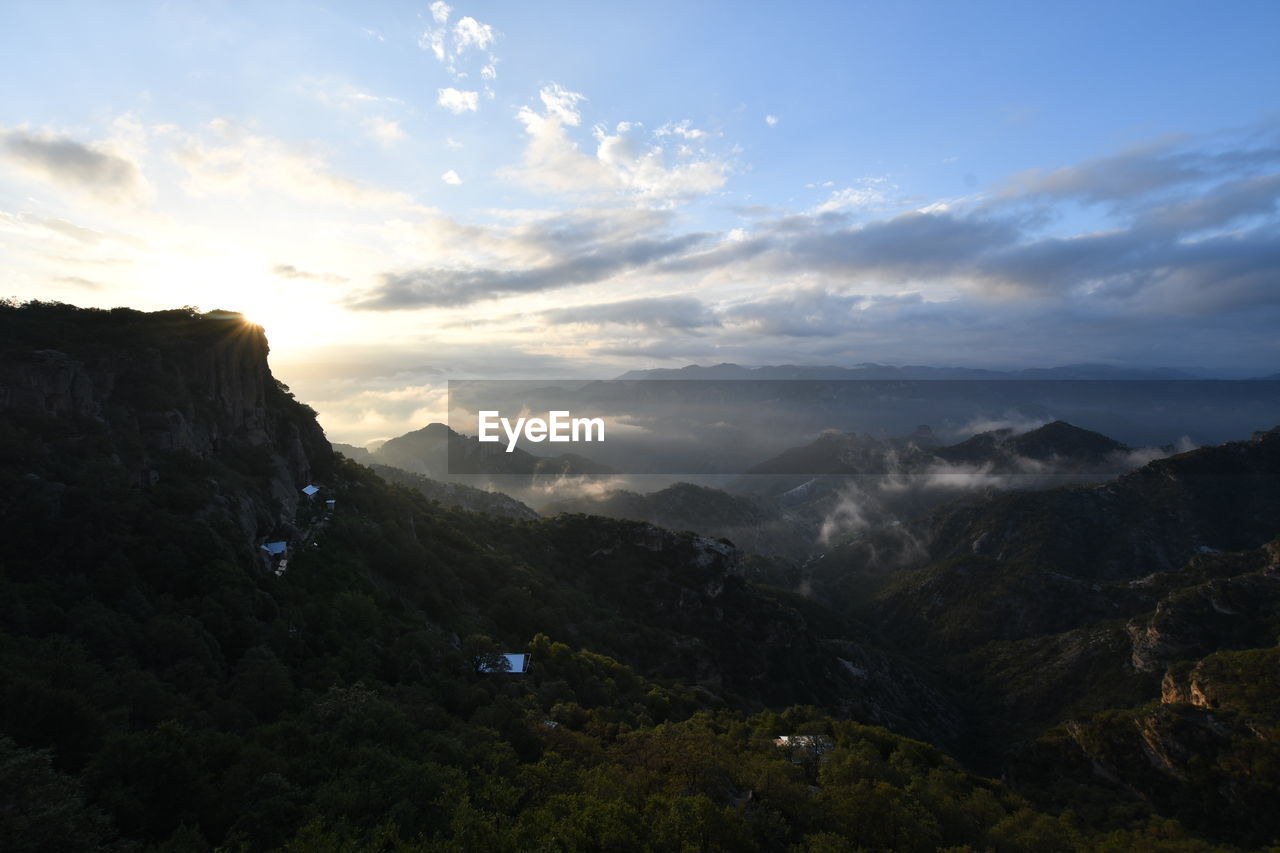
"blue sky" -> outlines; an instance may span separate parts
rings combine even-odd
[[[316,407],[335,438],[361,441],[400,433],[439,412],[442,376],[614,375],[629,368],[704,363],[926,363],[1001,367],[1089,362],[1202,366],[1231,374],[1280,370],[1277,200],[1280,196],[1279,7],[1268,3],[457,3],[100,4],[6,3],[0,49],[0,294],[95,305],[227,307],[244,311],[269,330],[276,370]]]

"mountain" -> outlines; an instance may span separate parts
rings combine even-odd
[[[981,433],[946,447],[925,424],[905,436],[887,439],[830,430],[809,444],[786,451],[751,468],[748,473],[722,490],[683,482],[645,495],[621,489],[599,494],[583,493],[539,505],[544,513],[583,512],[649,522],[676,529],[691,529],[731,540],[746,552],[784,558],[770,569],[788,576],[795,574],[792,562],[808,558],[852,529],[886,524],[909,518],[970,493],[969,483],[986,490],[1043,488],[1071,480],[1094,481],[1135,466],[1135,460],[1172,451],[1172,447],[1138,452],[1101,434],[1058,421],[1021,434],[1006,428]],[[789,586],[783,577],[766,573],[759,577]]]
[[[1272,844],[1280,832],[1271,802],[1280,772],[1276,756],[1280,430],[1159,460],[1103,484],[973,496],[896,523],[869,524],[805,566],[794,591],[756,583],[754,563],[726,540],[580,513],[537,519],[442,506],[409,474],[397,483],[333,452],[311,412],[271,377],[262,330],[227,312],[139,312],[0,302],[0,838],[7,850],[525,850],[674,849],[819,851],[837,849],[1212,850]],[[701,523],[750,519],[754,500],[682,486],[643,506]],[[1036,454],[1107,452],[1104,441],[1060,427],[1021,449]]]
[[[871,363],[858,364],[852,367],[792,365],[745,367],[730,362],[712,366],[688,365],[679,369],[662,368],[628,371],[617,378],[624,380],[750,380],[978,380],[1185,380],[1201,378],[1196,374],[1173,368],[1136,368],[1099,364],[1079,364],[1048,368],[1033,368],[1017,370],[999,370],[918,366],[896,366]]]
[[[1055,421],[1022,433],[1007,427],[983,432],[952,446],[942,446],[928,426],[922,426],[906,437],[885,439],[830,430],[808,445],[792,448],[747,470],[751,474],[857,475],[897,473],[902,474],[923,474],[943,464],[981,467],[990,473],[1038,473],[1048,467],[1052,473],[1109,470],[1125,465],[1132,448],[1096,432],[1080,428],[1062,421]]]
[[[516,475],[541,479],[572,475],[613,473],[612,469],[577,454],[561,454],[553,456],[537,456],[517,447],[508,453],[504,443],[481,443],[476,437],[459,434],[444,424],[435,423],[387,441],[370,454],[371,461],[439,479],[446,479],[453,476],[494,475]]]
[[[783,555],[795,558],[806,556],[813,550],[817,537],[817,525],[813,520],[787,512],[775,502],[765,497],[733,494],[723,490],[682,482],[645,495],[623,489],[609,491],[600,496],[580,494],[550,502],[542,507],[544,513],[577,512],[646,522],[676,530],[695,530],[711,536],[728,539],[745,552],[766,555]]]
[[[55,552],[67,545],[54,532],[65,507],[82,501],[107,502],[117,496],[128,507],[139,488],[168,494],[175,506],[194,502],[192,478],[210,476],[207,511],[224,513],[237,530],[238,545],[248,550],[265,538],[290,533],[302,496],[300,488],[332,471],[333,455],[311,409],[293,399],[287,388],[272,377],[266,363],[268,348],[263,331],[232,312],[165,311],[147,314],[126,309],[91,311],[50,304],[24,310],[4,306],[0,334],[0,412],[5,416],[4,467],[6,482],[0,509],[11,522],[26,518],[25,536],[45,537]],[[33,555],[16,553],[13,559],[23,561]]]
[[[527,519],[538,518],[538,513],[520,501],[501,492],[475,488],[461,483],[436,480],[399,468],[378,463],[369,449],[333,442],[333,449],[347,458],[368,466],[386,481],[406,486],[417,491],[429,499],[450,507],[456,507],[469,511]]]
[[[438,481],[391,466],[374,463],[368,466],[384,480],[411,488],[428,498],[447,507],[456,507],[470,512],[483,513],[527,520],[538,519],[539,513],[520,501],[501,492],[476,488],[460,483]]]
[[[1015,815],[1051,821],[994,782],[973,775],[934,747],[856,722],[878,723],[944,744],[962,736],[963,720],[925,671],[880,646],[873,633],[811,601],[748,583],[737,550],[714,539],[586,515],[527,521],[450,509],[332,453],[312,414],[271,377],[262,330],[226,313],[99,311],[57,305],[0,305],[0,435],[0,828],[7,849],[368,849],[376,847],[519,850],[555,845],[582,850],[636,845],[667,850],[694,838],[713,850],[820,844],[836,838],[871,846],[994,844],[1032,850],[1035,832],[1000,826]],[[531,656],[524,674],[493,671],[509,652]],[[286,549],[272,556],[258,546],[276,536]],[[902,814],[871,822],[888,803]]]
[[[372,462],[372,456],[370,452],[367,448],[337,442],[333,442],[331,446],[335,452],[340,453],[347,458],[362,464],[368,464]]]
[[[1280,511],[1280,429],[1257,433],[1251,441],[1205,448],[1154,461],[1133,472],[1103,484],[986,495],[945,505],[895,528],[871,531],[831,550],[813,564],[813,584],[835,599],[876,604],[901,633],[952,647],[1065,631],[1093,618],[1117,618],[1151,600],[1137,580],[1177,569],[1203,550],[1232,551],[1257,547],[1276,535]]]
[[[1203,834],[1247,845],[1267,843],[1280,832],[1280,822],[1256,811],[1279,769],[1271,744],[1273,672],[1268,671],[1280,625],[1280,427],[1237,442],[1172,456],[1100,485],[989,495],[946,505],[899,527],[868,531],[816,559],[804,569],[803,581],[814,597],[881,628],[902,653],[937,662],[943,682],[965,687],[961,704],[975,727],[968,749],[978,765],[999,771],[1040,805],[1069,799],[1080,803],[1089,821],[1112,826],[1149,810],[1177,815]]]
[[[1019,432],[1006,428],[980,433],[958,444],[933,450],[933,456],[953,464],[988,465],[998,472],[1026,471],[1025,460],[1048,465],[1056,472],[1082,471],[1116,466],[1133,449],[1100,433],[1080,428],[1062,421],[1055,421],[1029,431]]]

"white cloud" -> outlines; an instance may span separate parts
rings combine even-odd
[[[681,159],[680,165],[667,165],[667,150],[652,141],[673,135],[700,141],[705,134],[686,123],[665,125],[649,137],[641,125],[621,121],[611,130],[599,125],[592,129],[596,147],[594,154],[583,152],[565,129],[581,124],[579,105],[586,97],[553,84],[543,88],[538,94],[544,108],[542,113],[528,106],[521,108],[516,117],[524,124],[528,138],[522,168],[506,170],[511,176],[536,189],[588,196],[624,194],[662,205],[710,192],[722,187],[729,170],[728,163],[683,144],[675,152]]]
[[[539,96],[548,114],[554,117],[564,124],[572,126],[578,126],[581,118],[577,105],[579,101],[586,100],[584,95],[564,89],[557,84],[553,84],[540,90]]]
[[[686,140],[699,141],[706,139],[708,135],[706,131],[691,127],[691,120],[687,119],[677,123],[667,123],[653,132],[656,137],[661,137],[671,135],[678,136]]]
[[[451,185],[459,185],[463,183],[463,181],[455,170],[450,169],[441,175],[441,180],[445,183]]]
[[[462,16],[451,29],[448,24],[452,8],[443,2],[435,2],[430,7],[434,24],[423,31],[418,40],[418,44],[421,49],[430,51],[456,81],[467,79],[478,69],[463,70],[460,66],[465,55],[473,51],[480,55],[478,73],[483,80],[495,80],[498,60],[491,49],[496,40],[496,34],[491,25],[482,23],[470,16]]]
[[[494,40],[494,34],[491,26],[479,23],[475,18],[467,16],[460,19],[454,27],[454,48],[456,53],[460,53],[465,50],[472,47],[481,50],[487,50]]]
[[[456,114],[461,114],[468,111],[474,112],[478,110],[478,91],[465,91],[450,87],[438,89],[438,104]]]
[[[188,137],[174,152],[174,159],[186,170],[185,191],[196,197],[226,194],[257,195],[265,191],[300,199],[348,206],[400,208],[412,207],[412,200],[403,193],[370,188],[333,173],[325,160],[317,154],[295,150],[279,140],[250,134],[228,121],[219,119],[208,124],[218,139],[212,144],[197,136]]]
[[[424,49],[430,49],[438,61],[445,62],[445,48],[444,39],[445,33],[442,29],[433,31],[428,31],[420,38],[419,43]]]
[[[776,115],[770,114],[765,116],[764,120],[770,127],[775,126],[779,123],[779,119]]]
[[[451,149],[458,150],[464,147],[463,143],[452,137],[446,137],[445,142],[446,146]]]
[[[727,163],[709,159],[671,167],[666,167],[663,147],[647,145],[638,127],[626,122],[620,122],[612,135],[598,125],[594,132],[598,143],[597,158],[615,177],[622,187],[642,197],[661,200],[669,200],[707,194],[721,187],[726,179]]]
[[[827,213],[859,208],[872,208],[881,207],[889,202],[885,191],[897,188],[891,184],[886,177],[865,178],[860,182],[860,186],[844,188],[833,192],[828,200],[817,206],[815,213]],[[830,186],[831,182],[825,182],[822,186]]]
[[[365,127],[376,140],[385,146],[389,146],[399,143],[407,138],[407,134],[400,126],[398,121],[390,120],[379,116],[375,116],[365,121]]]

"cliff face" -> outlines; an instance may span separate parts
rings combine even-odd
[[[1145,807],[1174,816],[1195,831],[1252,848],[1272,844],[1280,831],[1280,819],[1274,807],[1274,776],[1279,756],[1280,649],[1271,648],[1221,652],[1173,666],[1164,677],[1159,700],[1138,708],[1109,711],[1055,728],[1019,755],[1008,770],[1009,778],[1035,801],[1071,785],[1077,790],[1092,789],[1094,801]]]
[[[0,420],[37,440],[27,443],[26,458],[18,459],[36,476],[58,478],[59,473],[41,469],[66,457],[69,449],[91,444],[126,471],[131,485],[145,489],[158,483],[165,454],[185,454],[210,463],[231,465],[256,479],[266,513],[237,508],[247,537],[262,537],[294,515],[301,486],[332,468],[332,452],[311,410],[297,402],[272,376],[267,362],[268,346],[263,330],[231,312],[197,313],[185,310],[147,313],[126,310],[96,311],[55,304],[0,308]]]

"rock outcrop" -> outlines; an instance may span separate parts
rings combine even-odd
[[[311,410],[301,404],[272,375],[267,361],[268,345],[263,329],[230,312],[94,310],[51,303],[0,309],[0,418],[28,434],[39,435],[42,446],[30,446],[28,464],[34,477],[57,483],[58,472],[43,470],[42,465],[73,447],[93,443],[125,470],[135,487],[150,488],[160,482],[162,457],[178,454],[232,467],[259,483],[260,507],[232,507],[250,541],[292,521],[302,486],[326,475],[333,465],[333,453]]]

